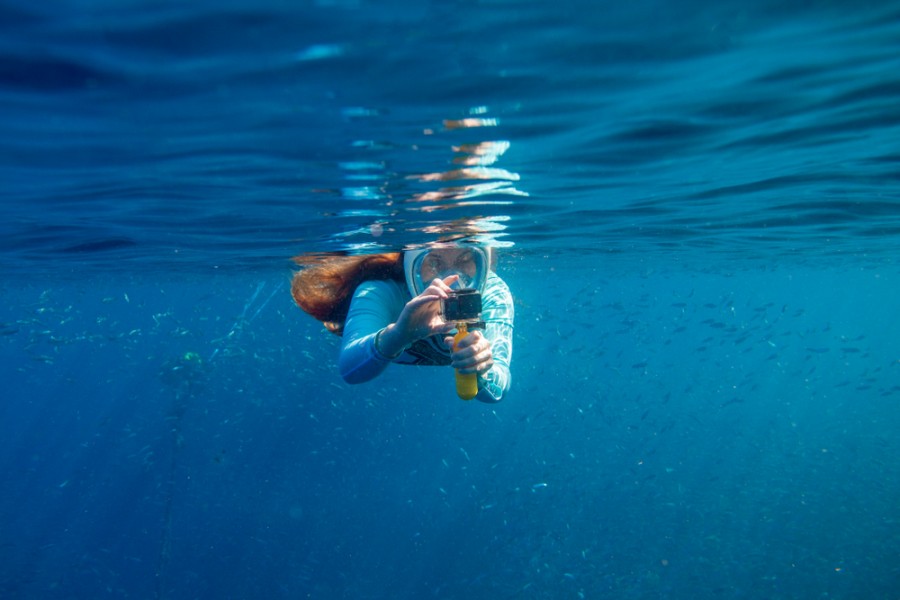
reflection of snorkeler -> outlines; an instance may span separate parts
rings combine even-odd
[[[478,378],[477,400],[497,403],[509,387],[514,309],[509,288],[491,268],[492,249],[481,246],[442,244],[434,247],[397,253],[357,256],[339,256],[320,259],[300,257],[295,260],[305,268],[294,275],[291,294],[302,309],[323,322],[329,330],[343,336],[339,362],[340,373],[348,383],[365,383],[380,374],[390,363],[424,365],[450,365],[463,374],[476,373]],[[457,324],[444,321],[441,314],[441,302],[453,289],[474,288],[481,292],[484,331],[470,331],[453,350],[451,333]]]

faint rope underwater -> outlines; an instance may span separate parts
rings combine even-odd
[[[277,283],[265,300],[248,316],[249,312],[268,284],[263,280],[258,285],[229,331],[219,342],[210,355],[205,366],[197,353],[189,352],[164,366],[162,372],[162,380],[174,388],[174,396],[171,408],[166,418],[171,424],[171,449],[168,476],[164,484],[164,495],[165,501],[160,545],[155,576],[155,597],[159,600],[166,596],[165,577],[171,556],[171,538],[174,498],[179,451],[183,444],[182,427],[183,419],[190,401],[198,391],[198,382],[205,369],[219,353],[226,341],[235,337],[243,327],[251,323],[263,310],[281,288]]]
[[[241,313],[237,318],[229,331],[224,337],[220,338],[220,343],[212,352],[208,360],[209,363],[216,357],[226,341],[233,337],[246,325],[250,324],[268,304],[280,288],[277,283],[274,288],[265,301],[260,304],[249,318],[247,318],[247,313],[267,284],[264,280],[257,285],[255,291],[245,305]]]

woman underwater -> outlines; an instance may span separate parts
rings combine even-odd
[[[477,400],[498,403],[509,388],[514,312],[511,294],[506,284],[493,270],[491,249],[480,245],[441,243],[428,247],[396,253],[355,256],[299,257],[294,260],[303,268],[294,275],[291,290],[295,302],[306,312],[324,323],[328,330],[343,336],[338,364],[342,377],[350,384],[366,382],[381,374],[390,363],[419,365],[452,366],[461,374],[476,373],[478,383]],[[481,292],[483,331],[471,329],[453,350],[453,333],[457,324],[443,320],[440,303],[454,290],[473,287]]]

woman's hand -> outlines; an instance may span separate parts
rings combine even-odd
[[[396,322],[383,329],[380,340],[380,346],[383,352],[389,356],[395,356],[416,341],[440,334],[444,334],[454,329],[455,324],[445,322],[441,315],[440,301],[447,298],[451,290],[450,286],[458,280],[458,275],[453,275],[443,279],[434,279],[430,285],[419,295],[411,299],[404,307]]]
[[[463,374],[475,373],[481,376],[493,367],[491,343],[478,329],[468,333],[459,343],[457,349],[453,352],[453,337],[447,337],[444,341],[451,350],[451,366]]]

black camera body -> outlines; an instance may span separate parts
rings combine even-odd
[[[458,290],[453,290],[448,293],[448,298],[442,300],[441,306],[443,319],[448,322],[454,322],[477,323],[481,321],[482,303],[481,294],[477,289],[471,288],[465,288]]]

